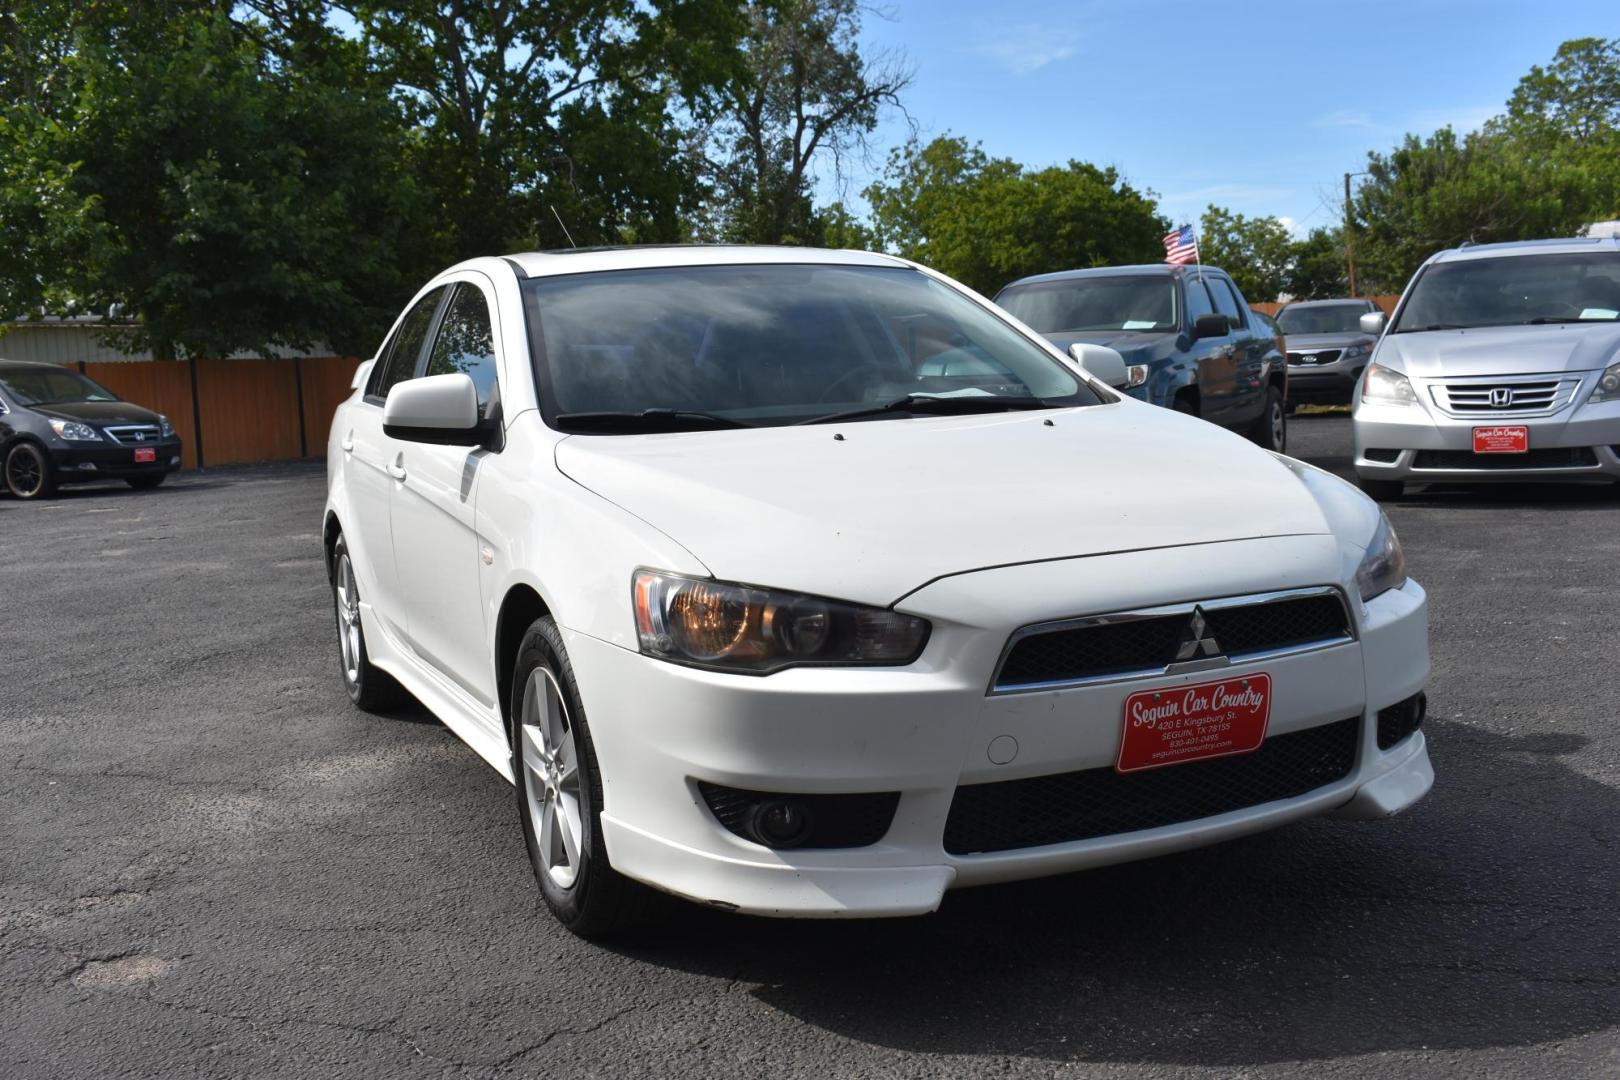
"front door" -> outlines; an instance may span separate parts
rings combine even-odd
[[[480,703],[489,706],[495,701],[494,671],[479,584],[480,540],[475,528],[475,508],[480,466],[491,450],[392,440],[396,478],[392,511],[393,541],[401,592],[408,599],[408,638],[416,654]],[[476,282],[464,281],[454,285],[428,353],[423,375],[467,373],[477,385],[481,418],[500,406],[490,298]]]

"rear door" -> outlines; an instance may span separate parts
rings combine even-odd
[[[408,638],[415,653],[483,705],[495,702],[493,665],[487,639],[479,579],[480,541],[475,528],[475,501],[481,463],[493,452],[480,447],[445,446],[394,440],[393,543],[402,593],[408,602]],[[480,275],[469,275],[455,284],[441,314],[421,374],[467,373],[477,386],[481,419],[499,412],[499,403],[493,287]]]
[[[1255,320],[1249,319],[1247,305],[1231,280],[1222,273],[1207,274],[1206,282],[1217,311],[1227,317],[1233,328],[1231,336],[1232,390],[1227,418],[1221,422],[1229,424],[1247,423],[1259,415],[1264,401],[1266,358],[1272,344],[1270,337],[1259,330]]]
[[[407,312],[379,354],[368,377],[363,398],[345,409],[339,447],[353,515],[344,525],[363,600],[397,635],[404,630],[404,613],[399,600],[399,584],[391,528],[391,494],[395,482],[388,472],[392,462],[391,441],[382,429],[383,404],[391,387],[414,376],[434,319],[446,291],[442,286],[420,297]]]

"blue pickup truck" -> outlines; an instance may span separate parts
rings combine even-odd
[[[1126,393],[1151,403],[1195,415],[1243,433],[1262,446],[1280,452],[1286,448],[1287,370],[1284,343],[1250,308],[1229,276],[1217,268],[1160,264],[1066,271],[1023,278],[1008,285],[996,296],[996,303],[1064,350],[1077,343],[1104,345],[1121,353],[1131,378]]]

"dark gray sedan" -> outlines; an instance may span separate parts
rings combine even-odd
[[[1357,323],[1361,315],[1380,310],[1370,299],[1333,299],[1290,303],[1279,311],[1277,320],[1287,340],[1289,404],[1349,404],[1353,389],[1368,361],[1377,337],[1363,332]]]

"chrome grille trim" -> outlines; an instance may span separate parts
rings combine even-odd
[[[154,445],[162,440],[161,428],[155,424],[108,425],[102,429],[118,445],[136,446]]]
[[[1437,380],[1429,384],[1430,399],[1448,415],[1462,418],[1547,415],[1562,409],[1573,400],[1582,380],[1578,376],[1543,375],[1538,376],[1478,377]],[[1512,391],[1513,404],[1506,406],[1493,406],[1491,400],[1493,391]]]
[[[1315,586],[1186,602],[1050,621],[1023,626],[1011,633],[999,656],[987,690],[987,696],[1002,696],[1163,677],[1197,669],[1213,670],[1223,667],[1308,653],[1352,643],[1358,639],[1356,623],[1343,591],[1335,586]],[[1206,661],[1149,666],[1137,670],[1066,679],[1001,685],[1001,673],[1015,647],[1024,639],[1043,634],[1170,616],[1190,615],[1196,607],[1208,612],[1228,608],[1248,607],[1323,596],[1336,597],[1344,611],[1345,633],[1329,638],[1271,649],[1227,655],[1213,663]]]

